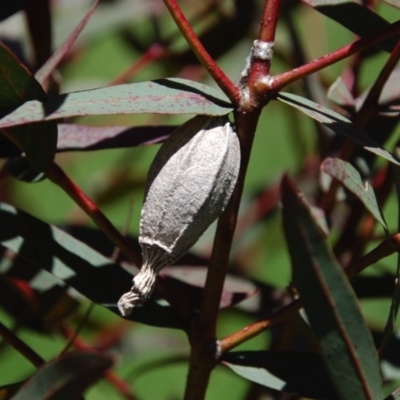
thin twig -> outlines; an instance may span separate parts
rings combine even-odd
[[[307,64],[287,72],[276,75],[273,80],[266,85],[266,89],[274,92],[278,92],[284,87],[293,82],[327,67],[355,54],[367,48],[374,46],[396,34],[400,31],[400,20],[367,36],[324,56],[314,60]]]
[[[302,300],[299,298],[273,313],[269,317],[256,322],[242,329],[227,336],[220,341],[221,349],[221,354],[225,353],[256,336],[285,319],[291,316],[300,309],[302,308]],[[345,271],[350,279],[369,266],[390,255],[397,251],[400,247],[400,233],[398,233],[384,241],[374,249],[349,266],[344,268]]]
[[[268,44],[273,47],[275,38],[275,34],[278,20],[281,0],[266,0],[260,25],[258,40],[263,43]],[[271,64],[271,59],[267,58],[263,59],[257,57],[251,60],[252,65],[247,84],[249,89],[257,99],[257,103],[264,105],[264,100],[263,79],[268,76],[269,76]],[[261,81],[261,88],[258,86]]]
[[[259,40],[265,42],[274,42],[275,38],[276,29],[278,20],[281,0],[266,0],[265,2],[262,19],[260,25],[259,36]]]
[[[216,345],[216,324],[221,296],[228,267],[229,257],[233,237],[246,173],[259,112],[257,111],[252,114],[240,113],[236,114],[236,123],[241,146],[241,166],[237,184],[229,204],[219,219],[205,285],[202,296],[199,317],[190,332],[191,353],[189,373],[186,385],[185,400],[199,400],[204,399],[211,371],[215,365],[217,352]]]
[[[78,326],[74,329],[73,333],[71,329],[71,333],[69,336],[69,340],[63,349],[60,353],[61,354],[66,353],[73,346],[74,342],[74,341],[79,335],[84,326],[88,321],[90,315],[94,308],[95,303],[91,302],[88,307],[83,316],[80,320]]]
[[[131,244],[114,226],[101,211],[93,201],[73,182],[57,164],[53,163],[47,175],[50,180],[62,188],[93,220],[100,230],[106,234],[112,242],[122,250],[129,260],[137,266],[140,267],[142,262],[140,254],[136,252]]]
[[[234,105],[239,105],[240,95],[240,91],[236,86],[227,76],[208,53],[193,30],[189,22],[186,18],[178,5],[176,0],[163,0],[178,27],[196,56],[205,69],[206,69],[214,80],[229,98]]]
[[[125,70],[118,75],[109,82],[107,86],[111,86],[116,85],[123,84],[127,82],[137,73],[142,70],[151,63],[159,60],[168,55],[169,50],[159,43],[155,43],[137,60]]]
[[[362,105],[353,118],[353,123],[360,128],[364,128],[375,114],[381,93],[385,84],[399,61],[400,55],[400,40],[396,45],[391,54],[368,93]],[[335,201],[337,191],[340,186],[340,181],[333,179],[328,191],[324,197],[322,207],[327,215],[329,215],[333,208]],[[357,147],[355,143],[349,139],[345,139],[339,158],[346,160],[350,160]],[[358,226],[357,222],[354,226]]]
[[[361,127],[365,126],[371,117],[371,114],[374,114],[379,101],[380,96],[384,86],[389,78],[394,69],[397,65],[400,58],[400,42],[399,40],[395,47],[391,53],[389,59],[388,59],[368,93],[360,109],[357,113],[353,121],[356,125]]]
[[[37,368],[41,366],[45,363],[45,360],[41,357],[32,349],[5,326],[0,322],[0,336],[9,344],[21,354]]]

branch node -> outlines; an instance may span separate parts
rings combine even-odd
[[[238,85],[241,89],[246,85],[251,69],[254,60],[271,61],[273,57],[274,42],[267,42],[259,40],[255,40],[252,47],[249,55],[246,59],[245,63],[245,67],[241,73],[240,78]]]
[[[267,42],[259,40],[255,40],[253,43],[252,52],[252,58],[267,61],[271,61],[273,57],[274,42]]]

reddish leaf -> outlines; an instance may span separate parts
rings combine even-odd
[[[153,126],[131,127],[114,126],[102,127],[98,127],[70,124],[59,124],[58,127],[59,132],[58,137],[57,151],[88,150],[93,150],[128,147],[143,145],[148,145],[163,142],[178,126]]]

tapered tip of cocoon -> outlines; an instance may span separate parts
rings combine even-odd
[[[157,274],[153,269],[149,268],[145,268],[138,273],[133,280],[133,285],[130,291],[121,296],[120,300],[118,302],[118,308],[122,316],[127,316],[131,314],[134,307],[141,306],[150,296],[153,291],[155,284]]]

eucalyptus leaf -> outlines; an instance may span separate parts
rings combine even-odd
[[[20,390],[13,396],[12,400],[39,399],[45,399],[60,400],[69,398],[77,400],[85,389],[103,376],[104,372],[111,367],[113,363],[110,357],[95,352],[83,351],[77,351],[60,355],[59,357],[40,368],[27,382],[23,384]]]
[[[349,162],[336,158],[326,158],[321,165],[321,170],[325,172],[340,182],[361,201],[374,217],[385,229],[387,232],[388,228],[382,212],[379,206],[372,185],[363,182],[359,173]]]
[[[332,252],[325,240],[325,236],[313,219],[303,195],[299,192],[290,179],[285,177],[282,184],[283,225],[292,264],[294,282],[300,294],[311,327],[320,345],[322,354],[333,384],[340,395],[340,399],[380,399],[382,394],[380,369],[375,347],[370,333],[360,312],[356,297],[341,267],[336,261]]]
[[[223,93],[217,91],[210,87],[193,81],[176,78],[168,78],[145,82],[127,84],[76,92],[50,97],[44,101],[36,100],[27,101],[19,107],[13,110],[8,110],[3,113],[0,119],[0,129],[37,122],[50,121],[78,116],[146,113],[167,114],[197,114],[218,116],[227,114],[233,110],[231,105]]]
[[[399,166],[400,162],[390,153],[381,147],[348,119],[345,117],[323,106],[300,96],[289,93],[284,93],[282,92],[277,95],[277,99],[291,106],[296,108],[305,114],[318,121],[334,131],[346,137],[370,152],[378,155]]]
[[[108,309],[120,317],[116,302],[121,294],[131,286],[132,276],[125,269],[78,240],[54,226],[45,223],[36,218],[5,203],[0,203],[0,244],[26,260],[36,269],[43,268],[94,302]],[[183,323],[169,306],[162,306],[151,299],[142,307],[136,308],[128,319],[155,326],[183,329]]]

